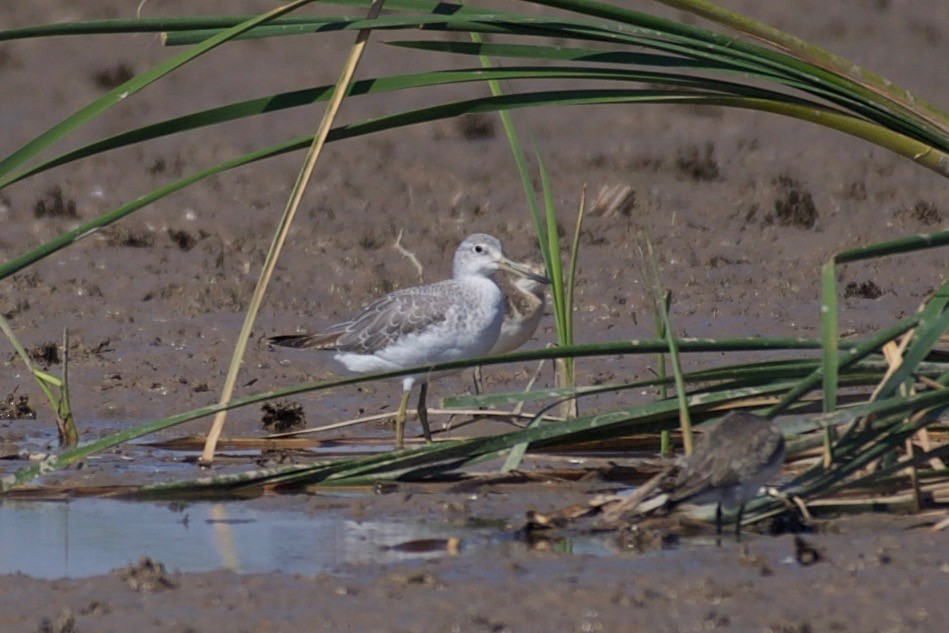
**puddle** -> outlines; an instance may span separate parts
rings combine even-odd
[[[198,572],[227,569],[242,573],[273,572],[310,575],[337,570],[344,565],[389,563],[469,553],[489,547],[523,549],[527,547],[496,527],[465,527],[454,524],[377,521],[357,522],[332,513],[317,515],[291,511],[253,508],[242,502],[198,502],[185,505],[144,503],[104,499],[78,499],[67,502],[2,501],[0,512],[0,574],[22,573],[42,579],[77,578],[103,574],[148,556],[164,564],[169,571]],[[564,553],[610,554],[607,544],[590,539],[564,541],[555,549]]]

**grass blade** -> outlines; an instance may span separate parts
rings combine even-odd
[[[641,244],[636,244],[649,287],[651,288],[654,308],[659,314],[668,349],[673,375],[679,409],[680,428],[682,433],[685,455],[691,455],[693,448],[693,436],[683,377],[679,360],[678,346],[674,332],[672,328],[669,312],[671,301],[671,292],[663,289],[656,256],[649,235],[645,235],[641,237],[645,245],[645,252]]]
[[[656,0],[660,3],[688,11],[770,43],[802,60],[813,64],[835,74],[839,74],[898,105],[905,110],[922,116],[945,134],[949,134],[949,117],[935,107],[893,84],[889,81],[845,59],[768,25],[723,8],[705,0]]]

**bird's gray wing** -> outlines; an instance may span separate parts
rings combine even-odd
[[[272,345],[310,349],[333,350],[370,354],[382,349],[398,338],[421,332],[446,320],[455,294],[451,279],[424,286],[407,288],[395,291],[369,304],[353,319],[336,324],[317,334],[306,334],[278,336],[268,339]]]
[[[701,439],[696,443],[695,452],[685,460],[672,480],[663,486],[670,491],[670,502],[681,502],[708,489],[713,485],[712,480],[713,454],[701,449]]]
[[[698,444],[694,453],[686,462],[672,486],[671,500],[678,503],[712,488],[721,488],[742,484],[742,473],[757,472],[766,468],[783,457],[785,446],[783,438],[779,433],[764,432],[754,434],[749,442],[722,444],[713,452]]]
[[[431,285],[394,292],[370,304],[355,319],[330,329],[341,332],[335,343],[335,348],[341,351],[360,353],[373,353],[408,335],[420,333],[446,320],[448,313],[445,294],[431,291]]]
[[[741,469],[745,472],[760,472],[783,460],[786,449],[784,439],[781,433],[775,429],[768,427],[764,431],[754,435],[750,441],[741,446],[737,446],[731,464],[741,464]],[[741,482],[741,475],[737,467],[730,467],[722,470],[718,477],[713,477],[713,484],[717,486],[735,485]]]

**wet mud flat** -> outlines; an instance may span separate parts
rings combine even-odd
[[[586,539],[571,535],[531,544],[509,537],[530,508],[548,512],[602,491],[604,485],[557,482],[429,494],[406,486],[381,494],[285,496],[223,504],[224,514],[206,505],[116,506],[107,513],[51,501],[25,507],[0,503],[0,521],[7,548],[17,548],[19,573],[0,575],[0,631],[94,632],[99,631],[522,631],[721,630],[802,633],[822,631],[942,631],[948,620],[949,540],[912,517],[842,519],[804,537],[820,558],[802,565],[793,535],[749,536],[746,544],[684,541],[676,548],[634,552],[611,536]],[[554,185],[561,222],[569,227],[584,183],[593,202],[581,240],[576,337],[583,342],[653,336],[652,308],[637,269],[635,233],[648,228],[656,245],[663,282],[675,291],[674,320],[682,336],[721,336],[734,333],[816,337],[819,328],[819,267],[840,249],[944,227],[949,206],[945,180],[883,150],[804,123],[734,110],[646,107],[539,110],[517,120],[536,136]],[[56,373],[62,361],[55,344],[69,328],[73,403],[82,441],[214,401],[276,220],[300,163],[291,155],[196,184],[0,283],[0,309],[41,367]],[[393,248],[397,234],[423,265],[426,282],[446,276],[452,249],[474,229],[497,235],[514,258],[536,256],[535,238],[504,135],[490,117],[473,117],[331,145],[311,187],[257,325],[256,337],[328,326],[386,290],[417,283],[417,270]],[[318,114],[309,109],[105,155],[13,185],[0,194],[0,261],[11,257],[174,178],[313,127]],[[949,22],[942,0],[763,3],[737,0],[728,4],[870,67],[939,105],[949,102],[944,61]],[[120,81],[170,55],[153,38],[104,37],[0,43],[3,156]],[[334,81],[352,34],[337,37],[234,44],[174,76],[173,89],[152,88],[79,135],[83,142],[207,106]],[[864,334],[913,312],[949,270],[945,249],[913,257],[887,258],[845,267],[840,281],[843,335]],[[0,422],[5,473],[25,466],[31,455],[55,451],[53,423],[33,380],[5,350],[0,355],[0,397],[13,414]],[[73,487],[164,481],[201,475],[190,460],[136,444],[119,448],[43,481]],[[280,355],[255,342],[246,359],[239,393],[332,377],[337,370],[325,356]],[[391,409],[398,391],[391,383],[298,398],[311,426]],[[3,6],[4,28],[65,19],[130,17],[133,6],[121,0],[57,1]],[[627,357],[578,362],[580,383],[650,378],[653,358]],[[371,46],[360,69],[368,75],[402,73],[419,59],[404,50]],[[165,550],[128,542],[124,516],[153,514],[171,538]],[[343,113],[354,120],[426,104],[422,95],[398,94],[382,105],[356,100]],[[486,370],[489,391],[522,388],[532,368],[513,366]],[[265,411],[233,411],[225,434],[262,436]],[[208,12],[258,12],[272,6],[246,0],[202,4]],[[221,458],[215,473],[250,468],[252,460],[236,451]],[[178,0],[146,4],[146,12],[187,13],[194,4]],[[467,375],[436,382],[433,395],[465,392]],[[156,441],[206,432],[207,420],[160,433]],[[74,572],[79,551],[108,566]],[[554,340],[552,319],[546,318],[532,346]],[[240,81],[221,82],[222,68],[241,68]],[[701,356],[684,358],[686,370],[704,367]],[[373,425],[368,436],[388,437],[388,428]]]

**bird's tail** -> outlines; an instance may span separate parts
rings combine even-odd
[[[267,339],[269,345],[303,349],[334,349],[340,334],[337,332],[308,335],[304,334],[274,336]]]

